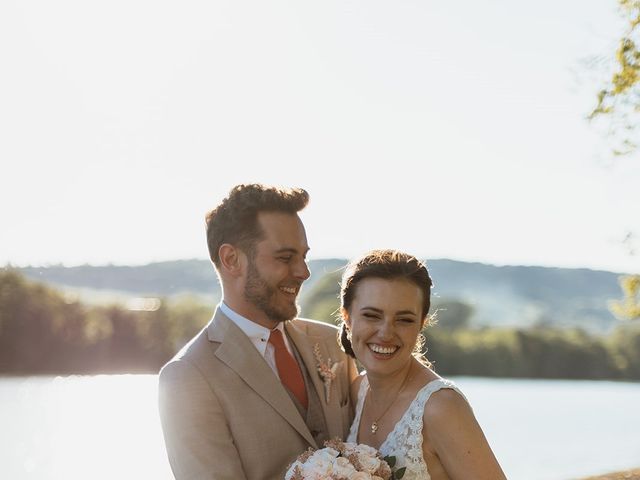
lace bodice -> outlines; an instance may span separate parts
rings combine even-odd
[[[396,468],[407,467],[403,480],[431,480],[422,452],[423,438],[422,434],[424,409],[427,401],[433,393],[443,388],[453,389],[462,394],[453,382],[443,379],[437,379],[430,382],[420,390],[401,418],[380,446],[379,451],[385,456],[396,456]],[[368,385],[368,380],[365,375],[359,388],[355,417],[347,441],[357,443],[357,435]]]

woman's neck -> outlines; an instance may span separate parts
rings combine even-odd
[[[367,376],[371,392],[377,401],[379,401],[398,394],[401,389],[408,383],[413,372],[415,360],[411,358],[406,365],[391,374],[383,375],[370,374],[367,371]]]

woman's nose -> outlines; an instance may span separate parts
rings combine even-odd
[[[389,340],[394,337],[394,332],[393,323],[385,320],[381,325],[378,333],[380,338],[385,340]]]

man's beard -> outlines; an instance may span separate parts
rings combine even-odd
[[[245,285],[244,294],[245,299],[264,312],[272,321],[281,322],[295,318],[299,314],[298,305],[295,303],[280,307],[276,306],[276,298],[279,293],[277,289],[267,284],[258,271],[251,260],[248,265],[247,276],[247,281]]]

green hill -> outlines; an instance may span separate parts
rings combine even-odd
[[[434,303],[451,303],[454,299],[472,308],[471,326],[515,326],[524,327],[537,325],[580,326],[591,331],[609,331],[615,323],[615,319],[608,309],[608,300],[620,297],[616,273],[583,269],[552,268],[529,266],[499,266],[442,259],[428,260],[428,267],[434,282]],[[171,296],[187,294],[203,297],[212,302],[217,302],[220,297],[220,287],[210,261],[193,259],[156,263],[140,266],[90,266],[66,267],[62,266],[28,267],[19,270],[27,277],[48,283],[62,289],[76,291],[81,297],[110,292],[113,299],[119,296]],[[303,313],[311,316],[337,305],[338,282],[346,259],[319,259],[308,262],[312,273],[301,294]]]

